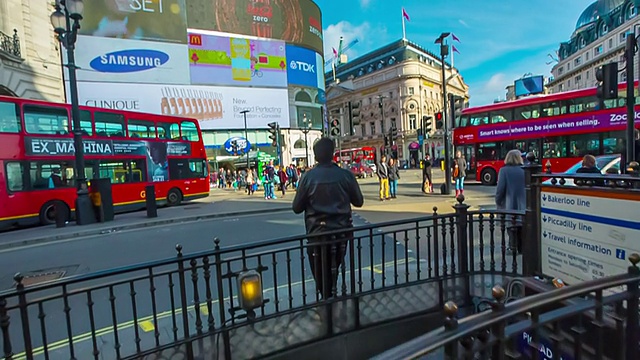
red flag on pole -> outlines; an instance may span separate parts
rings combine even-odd
[[[334,48],[332,48],[334,56],[337,56],[338,54],[337,50]]]
[[[410,21],[410,19],[409,15],[403,7],[402,9],[402,14],[404,18],[408,21]]]
[[[452,39],[455,41],[460,42],[460,40],[456,35],[452,33]]]
[[[452,45],[452,51],[460,54],[460,53],[456,47],[454,46],[456,45]]]

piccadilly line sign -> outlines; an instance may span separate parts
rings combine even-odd
[[[85,155],[102,155],[106,156],[123,155],[146,155],[147,150],[147,146],[150,141],[102,140],[93,140],[83,139],[83,149]],[[73,139],[66,139],[26,137],[25,139],[26,155],[32,155],[59,156],[75,154],[75,147]],[[169,142],[167,145],[167,155],[191,155],[190,143],[175,142]]]

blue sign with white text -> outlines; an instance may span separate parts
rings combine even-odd
[[[317,72],[323,70],[322,68],[318,69],[316,53],[314,51],[291,45],[286,45],[287,73],[288,83],[292,85],[297,85],[315,88],[319,88],[321,87],[318,83],[318,77]]]
[[[246,152],[250,151],[251,147],[250,142],[246,139],[242,137],[231,137],[223,144],[224,148],[229,154],[236,155],[246,154]]]
[[[134,49],[130,50],[123,50],[104,54],[93,59],[90,63],[91,68],[97,71],[105,73],[126,73],[143,71],[158,68],[169,61],[169,55],[163,52],[155,50],[139,49]]]

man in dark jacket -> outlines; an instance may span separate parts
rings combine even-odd
[[[351,206],[361,207],[364,202],[362,193],[354,175],[348,170],[342,169],[332,162],[334,148],[333,141],[327,138],[321,138],[314,146],[315,159],[318,163],[314,168],[309,170],[300,178],[298,188],[292,204],[293,211],[297,214],[305,212],[305,222],[306,232],[310,235],[347,229],[337,234],[309,237],[307,250],[311,268],[316,284],[316,288],[324,299],[335,296],[339,269],[344,259],[347,241],[353,237],[353,232],[348,230],[353,227]]]

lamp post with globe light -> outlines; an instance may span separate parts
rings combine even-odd
[[[83,11],[84,9],[84,4],[82,0],[60,0],[56,2],[55,10],[50,17],[51,23],[60,42],[67,51],[67,64],[62,64],[68,68],[69,78],[69,88],[72,110],[73,132],[74,138],[75,160],[75,173],[77,192],[77,196],[75,205],[76,217],[76,221],[78,225],[90,224],[96,221],[93,215],[92,203],[89,194],[87,182],[85,175],[84,152],[80,119],[80,113],[78,96],[75,59],[74,52]]]

